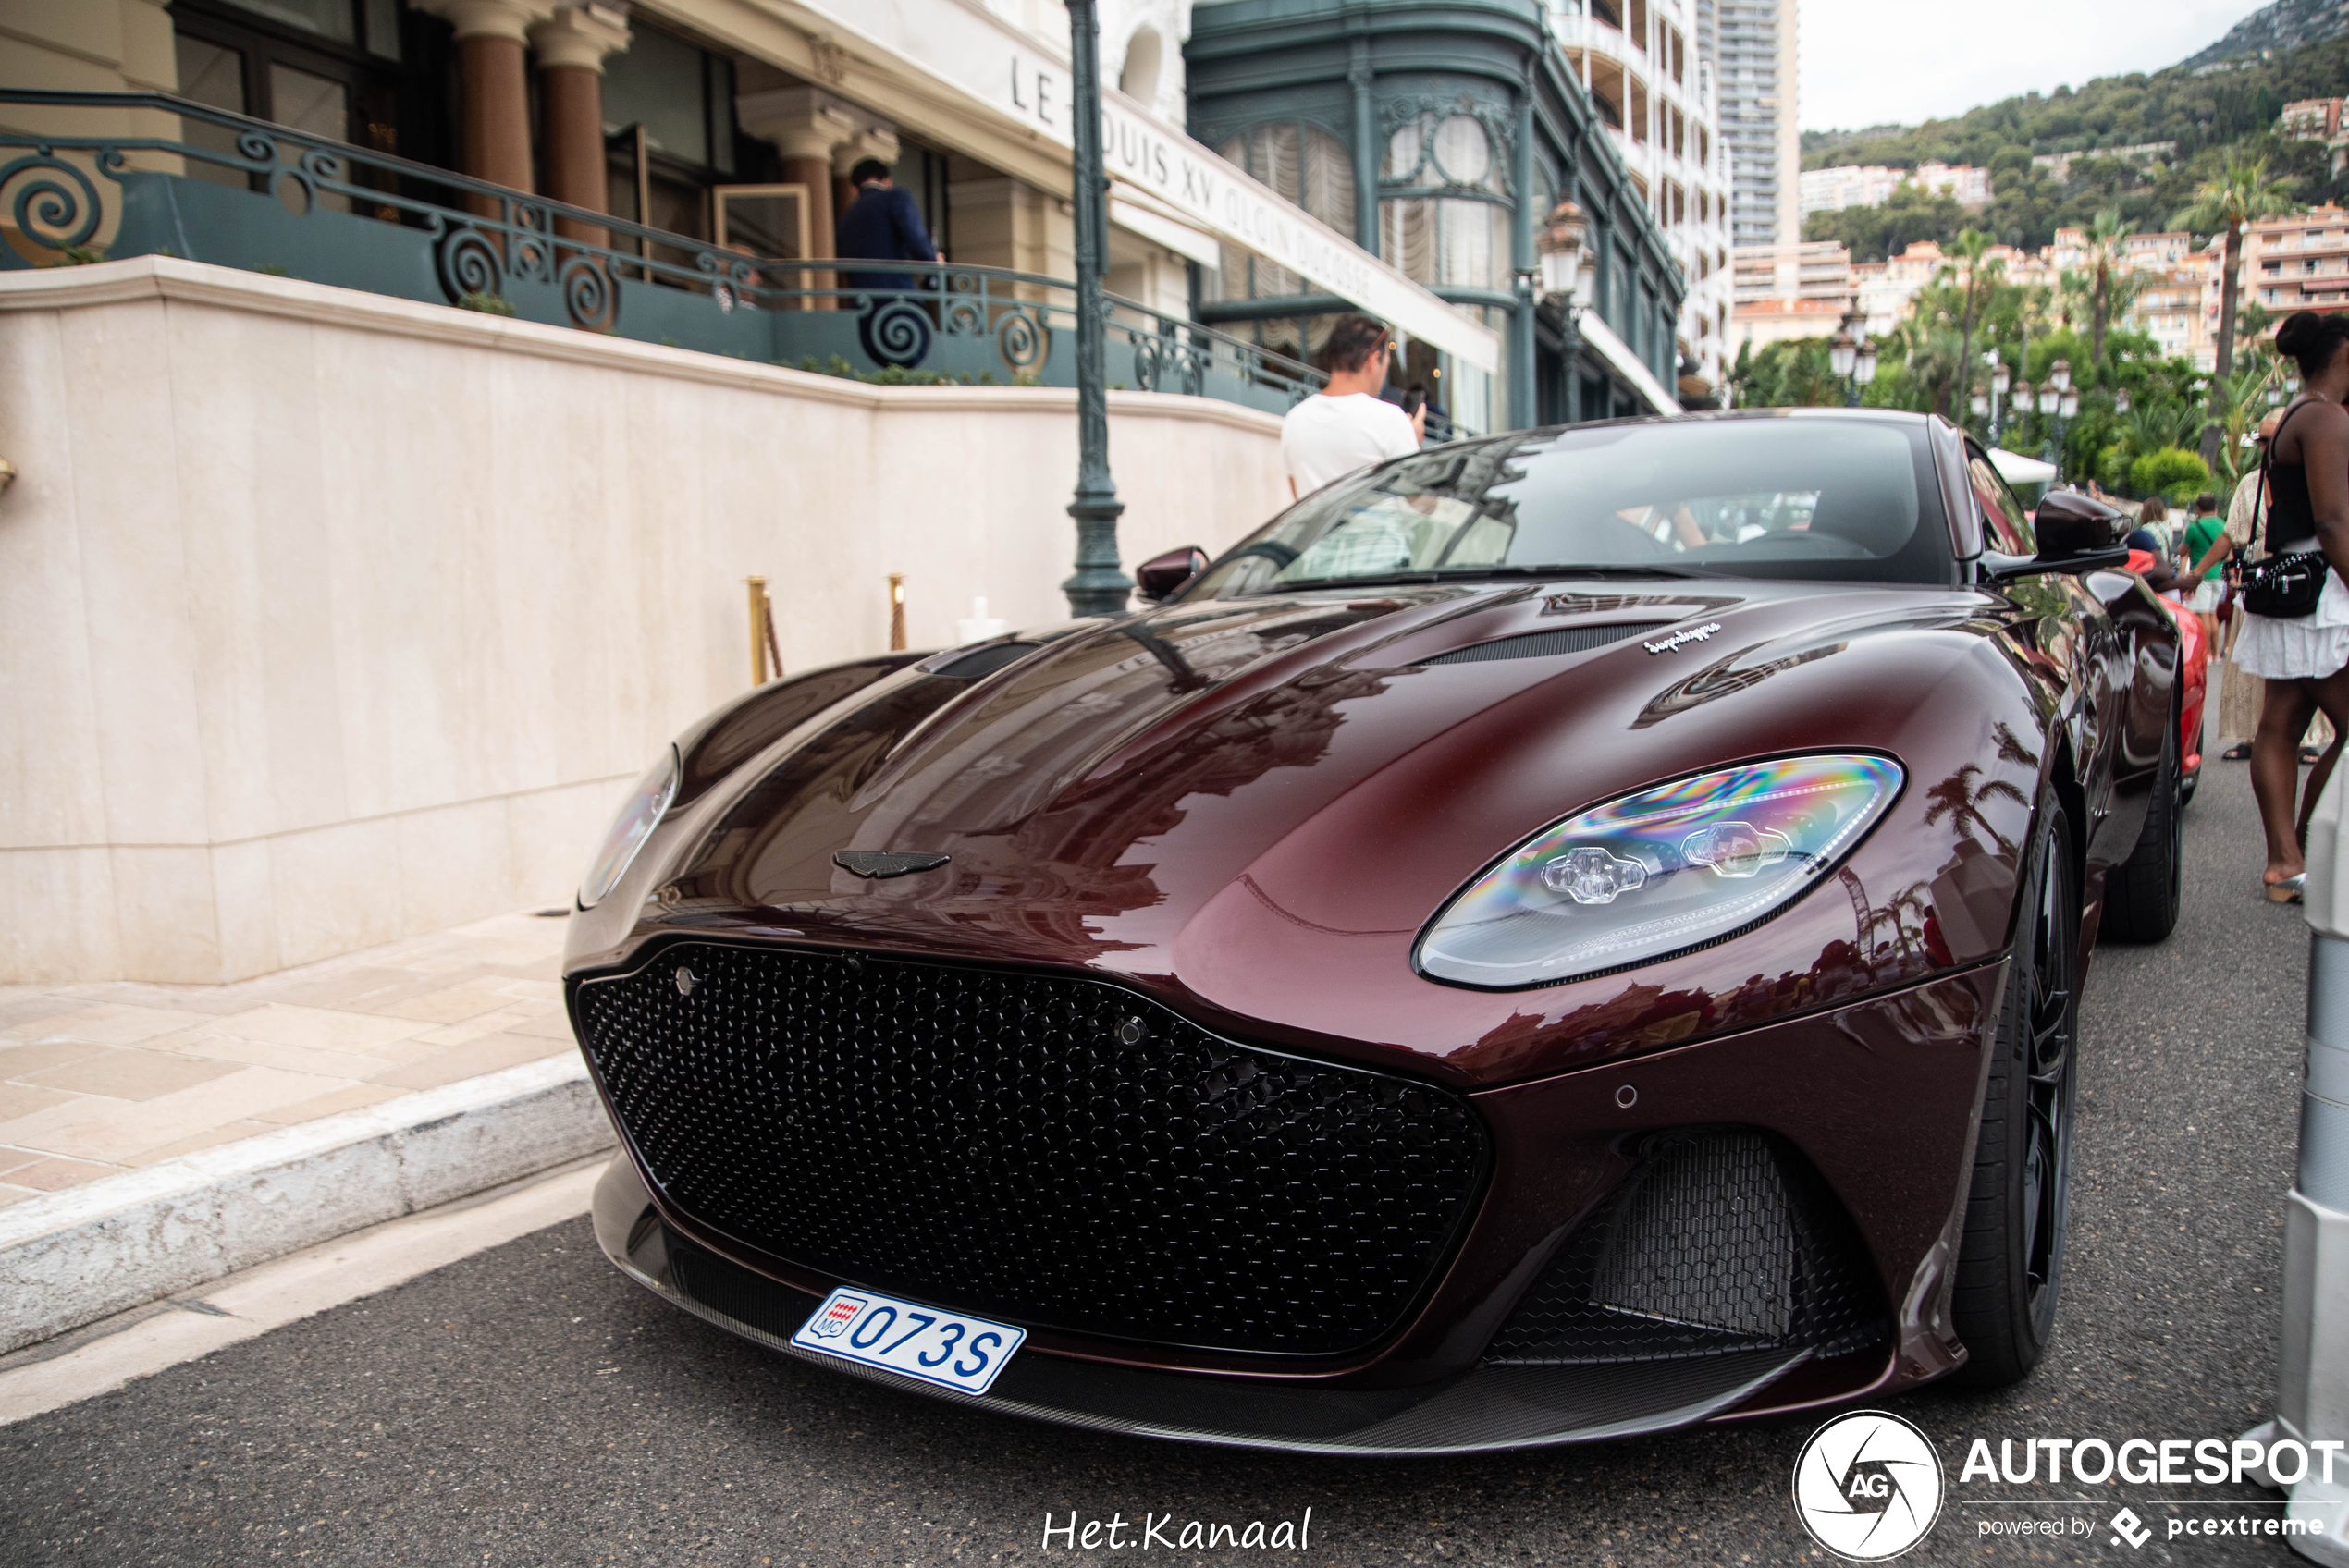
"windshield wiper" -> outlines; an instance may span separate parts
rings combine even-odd
[[[1693,579],[1717,577],[1722,574],[1696,568],[1660,564],[1512,564],[1403,571],[1298,580],[1271,584],[1268,591],[1278,592],[1354,586],[1433,584],[1496,578],[1570,578],[1574,577]]]

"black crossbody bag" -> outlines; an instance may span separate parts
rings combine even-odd
[[[2243,605],[2247,612],[2273,619],[2301,619],[2316,612],[2330,565],[2320,549],[2271,556],[2242,567]],[[2273,505],[2268,470],[2276,445],[2290,417],[2288,413],[2262,454],[2259,495]],[[2266,528],[2269,520],[2262,518],[2261,526]]]

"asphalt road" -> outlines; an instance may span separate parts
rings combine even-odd
[[[1219,1551],[1218,1561],[1318,1561],[1335,1564],[1770,1562],[1818,1560],[1788,1501],[1791,1466],[1813,1422],[1698,1432],[1600,1448],[1442,1462],[1347,1462],[1199,1450],[974,1416],[781,1360],[673,1312],[621,1280],[596,1253],[583,1218],[100,1397],[0,1430],[0,1562],[47,1564],[829,1564],[1170,1560],[1151,1552],[1042,1550],[1045,1516],[1138,1520],[1145,1512],[1184,1522],[1311,1521],[1309,1552]],[[2270,1538],[2165,1539],[2168,1519],[2273,1515],[2272,1495],[2246,1487],[1985,1488],[1957,1474],[1973,1439],[2231,1437],[2268,1415],[2279,1312],[2282,1195],[2291,1182],[2306,938],[2299,912],[2259,900],[2257,831],[2243,765],[2216,761],[2187,821],[2187,914],[2165,947],[2102,949],[2088,981],[2070,1276],[2051,1358],[2023,1388],[1997,1397],[1925,1390],[1895,1404],[1938,1445],[1951,1481],[1940,1523],[1907,1562],[2115,1560],[2209,1563],[2298,1562]],[[1980,1535],[1985,1519],[2089,1520],[2094,1533],[2034,1543]],[[2126,1501],[2157,1532],[2141,1550],[2114,1546],[2103,1525]],[[1986,1497],[2082,1500],[2070,1508],[1968,1505]]]

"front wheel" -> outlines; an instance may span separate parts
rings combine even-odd
[[[1953,1299],[1953,1322],[1970,1354],[1960,1378],[1978,1388],[2005,1387],[2026,1377],[2043,1355],[2051,1335],[2064,1258],[2076,1064],[2080,913],[2070,857],[2069,820],[2053,799],[2042,802],[2027,866],[1985,1101]]]

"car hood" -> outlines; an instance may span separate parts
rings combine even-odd
[[[686,930],[1090,970],[1129,981],[1203,1018],[1258,1035],[1406,1049],[1487,1077],[1477,1055],[1516,1019],[1539,1032],[1564,1017],[1556,992],[1621,994],[1622,977],[1494,997],[1438,985],[1412,973],[1408,953],[1420,927],[1468,879],[1545,824],[1644,784],[1729,762],[1815,748],[1900,751],[1921,732],[1915,711],[1998,603],[1969,590],[1648,580],[1297,594],[1172,605],[1113,621],[1082,624],[975,680],[965,650],[887,676],[775,741],[669,823],[647,849],[644,904],[575,921],[572,969],[618,962],[650,937]],[[936,869],[868,880],[834,860],[841,851],[916,851],[951,857]]]

